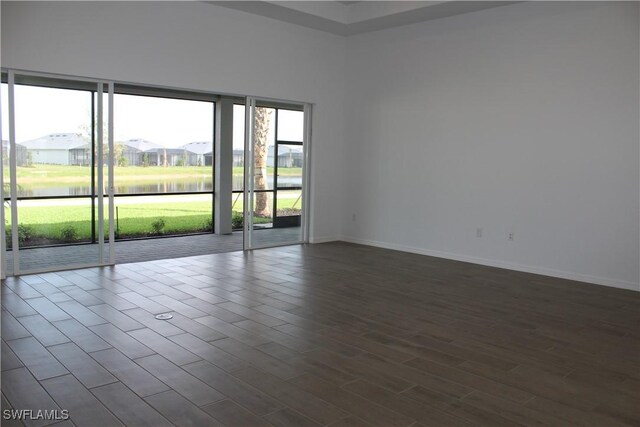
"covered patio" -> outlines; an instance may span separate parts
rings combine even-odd
[[[206,234],[132,240],[124,240],[115,242],[116,264],[140,262],[239,251],[243,250],[243,231],[237,231],[227,235]],[[20,250],[20,261],[21,271],[45,270],[53,270],[76,264],[86,264],[86,260],[98,258],[98,245],[86,244],[76,245],[60,246],[26,249]],[[266,229],[257,232],[269,233],[269,241],[275,245],[296,240],[299,233],[299,228]],[[7,275],[13,275],[13,251],[7,251]]]

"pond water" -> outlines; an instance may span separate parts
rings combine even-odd
[[[209,192],[213,191],[213,182],[209,179],[207,180],[177,181],[178,182],[165,181],[154,183],[116,185],[114,194],[166,193],[183,192]],[[61,183],[59,186],[35,187],[26,188],[24,187],[18,189],[18,197],[74,196],[87,196],[91,195],[91,187],[89,183],[83,186],[73,185],[65,185]],[[291,176],[281,176],[278,180],[278,187],[292,187],[301,186],[301,177]],[[243,188],[243,177],[239,175],[234,175],[232,189],[238,190]],[[267,188],[272,189],[272,181]]]

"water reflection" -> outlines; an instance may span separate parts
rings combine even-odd
[[[115,190],[115,194],[137,194],[160,193],[201,192],[209,192],[213,191],[213,183],[211,179],[204,180],[191,180],[183,182],[177,181],[165,181],[153,183],[119,185],[116,183]],[[61,183],[59,185],[36,188],[18,187],[18,197],[76,196],[87,196],[91,195],[91,186],[89,182],[85,185],[65,185]],[[281,176],[278,179],[278,187],[302,187],[302,178],[299,176]],[[232,183],[234,189],[243,189],[243,175],[234,175]],[[267,189],[273,189],[273,184],[269,181]]]
[[[302,187],[302,176],[278,176],[278,188],[287,187]],[[242,175],[234,175],[232,183],[234,190],[238,190],[243,189],[244,184]],[[273,179],[271,174],[267,181],[267,189],[273,190]]]
[[[180,192],[209,192],[213,191],[213,183],[209,180],[203,181],[177,182],[167,182],[149,183],[133,185],[115,185],[115,194],[167,193]],[[62,185],[53,187],[40,188],[18,189],[18,197],[66,196],[86,196],[91,195],[91,186],[88,182],[85,186],[66,186]]]

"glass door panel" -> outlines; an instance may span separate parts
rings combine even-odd
[[[302,226],[304,167],[305,163],[304,146],[304,130],[305,124],[303,106],[282,107],[283,103],[260,100],[249,98],[249,107],[246,116],[248,137],[245,142],[245,183],[246,187],[245,200],[245,249],[273,246],[303,242]]]
[[[297,188],[300,189],[302,188],[303,175],[302,171],[304,157],[303,146],[301,145],[284,144],[278,143],[277,185],[277,189]]]
[[[110,205],[108,167],[111,156],[109,139],[110,93],[108,86],[99,83],[56,79],[33,75],[15,75],[10,72],[8,78],[8,98],[10,138],[7,142],[7,155],[3,152],[3,165],[11,171],[8,176],[10,200],[4,201],[9,227],[7,242],[7,264],[13,267],[13,275],[111,263],[110,250],[104,246],[108,242]]]
[[[278,141],[287,141],[296,142],[302,144],[304,137],[304,111],[291,110],[280,108],[278,111],[278,118],[277,137]]]
[[[0,126],[1,154],[1,159],[0,168],[2,169],[1,176],[2,184],[0,187],[0,199],[3,204],[2,210],[0,212],[0,227],[2,240],[0,242],[0,278],[4,278],[8,275],[12,274],[13,266],[11,263],[7,263],[6,256],[7,247],[11,244],[11,220],[10,179],[9,156],[10,149],[8,138],[8,84],[3,82],[0,86],[0,115],[1,122]]]
[[[276,206],[274,218],[274,226],[277,230],[273,238],[282,241],[298,241],[302,240],[301,227],[302,197],[302,189],[294,190],[278,190],[276,197]]]

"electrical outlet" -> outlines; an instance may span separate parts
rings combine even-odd
[[[514,239],[514,232],[509,232],[508,235],[508,240],[513,241]]]
[[[482,238],[483,234],[483,229],[481,228],[477,228],[476,231],[476,237],[478,238]]]

